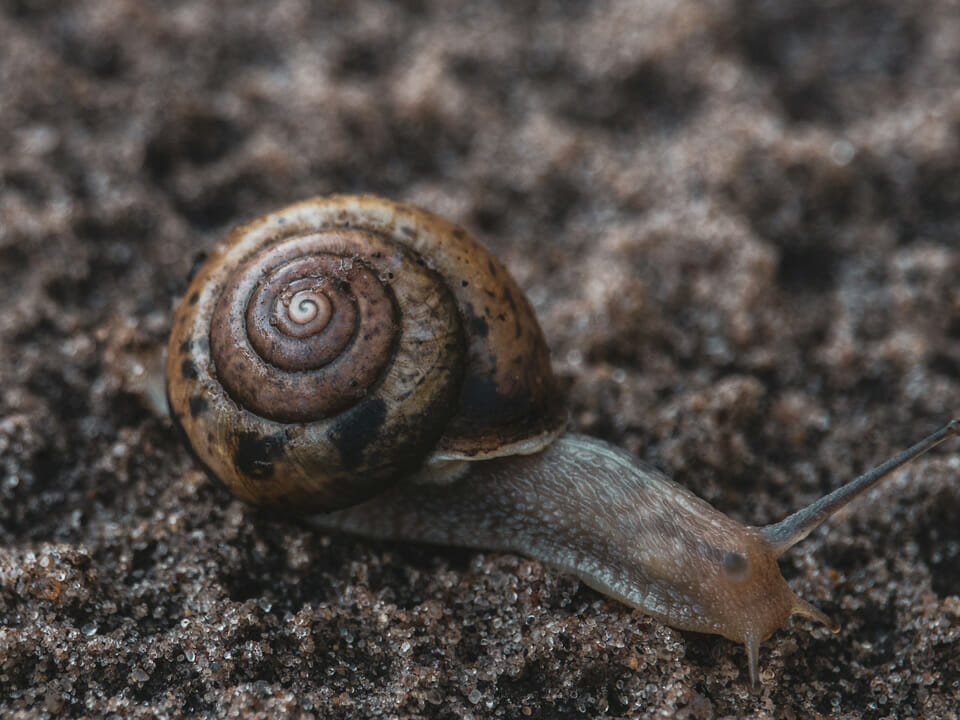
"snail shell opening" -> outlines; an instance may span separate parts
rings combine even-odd
[[[541,450],[563,429],[564,419],[542,334],[528,302],[502,265],[460,228],[421,209],[371,197],[342,196],[310,200],[272,213],[234,231],[214,249],[191,283],[175,315],[168,351],[166,378],[172,416],[205,469],[248,502],[305,512],[341,508],[370,497],[386,484],[426,462],[480,459]]]

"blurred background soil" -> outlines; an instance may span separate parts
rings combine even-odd
[[[743,523],[773,522],[958,415],[960,396],[960,6],[949,0],[643,2],[406,0],[402,2],[5,0],[0,3],[0,715],[6,717],[199,715],[434,718],[719,717],[956,718],[960,701],[960,453],[956,441],[925,457],[792,550],[781,563],[792,588],[843,623],[838,636],[798,619],[762,646],[762,689],[750,693],[743,650],[726,639],[674,631],[537,563],[515,556],[332,536],[245,508],[201,474],[144,393],[194,258],[236,223],[317,193],[367,191],[418,203],[469,227],[507,263],[539,313],[570,408],[570,427],[629,448]]]

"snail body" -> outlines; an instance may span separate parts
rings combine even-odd
[[[514,552],[544,560],[554,567],[574,575],[592,587],[679,629],[718,634],[752,646],[781,626],[792,612],[807,608],[788,588],[761,533],[735,522],[686,489],[623,450],[588,436],[567,434],[537,455],[505,458],[471,464],[468,473],[453,482],[440,484],[411,479],[397,483],[366,503],[316,518],[319,525],[373,537],[424,541],[437,544]]]
[[[960,421],[953,422],[906,451],[779,523],[764,527],[745,527],[628,453],[596,438],[567,434],[546,345],[531,306],[503,266],[459,227],[423,210],[374,197],[334,196],[292,205],[237,229],[216,247],[192,281],[174,318],[166,365],[167,394],[172,417],[204,468],[244,501],[290,512],[320,512],[319,525],[372,536],[523,553],[579,577],[587,584],[677,628],[721,635],[746,645],[752,682],[756,685],[758,646],[793,614],[807,615],[837,630],[832,620],[789,590],[776,559],[828,517],[900,467],[948,437],[960,434]]]

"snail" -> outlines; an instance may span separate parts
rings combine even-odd
[[[839,509],[936,444],[960,433],[957,419],[919,443],[788,518],[766,527],[743,526],[629,453],[596,438],[564,433],[566,417],[554,380],[547,346],[530,304],[504,267],[463,229],[422,209],[369,196],[332,196],[291,205],[238,228],[217,246],[194,276],[175,315],[167,352],[166,387],[171,415],[201,465],[245,502],[291,512],[322,513],[320,525],[371,536],[522,553],[572,574],[590,586],[679,629],[722,635],[746,646],[751,684],[757,686],[759,645],[796,613],[816,620],[836,632],[839,625],[788,588],[776,559]]]

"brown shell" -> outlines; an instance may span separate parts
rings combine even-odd
[[[504,267],[462,229],[422,209],[368,196],[331,196],[294,204],[236,229],[216,247],[192,281],[176,313],[168,349],[166,376],[171,413],[200,462],[242,500],[299,511],[331,510],[358,502],[427,461],[470,460],[538,451],[563,429],[564,420],[542,332],[526,299]]]

